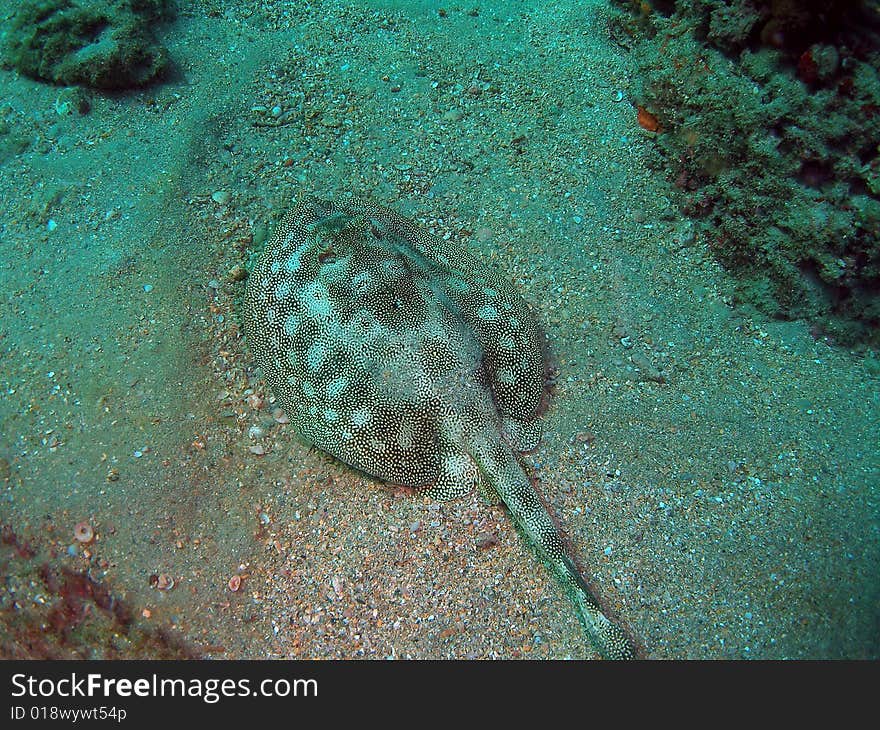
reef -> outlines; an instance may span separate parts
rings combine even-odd
[[[162,78],[169,71],[169,56],[165,48],[157,42],[155,34],[158,27],[175,17],[176,8],[172,0],[25,0],[13,15],[6,36],[4,64],[31,78],[59,85],[80,85],[108,91],[118,91],[145,86]]]
[[[841,344],[877,346],[880,317],[880,47],[880,7],[876,0],[818,0],[810,3],[791,0],[679,0],[675,2],[616,0],[609,31],[619,44],[632,50],[640,81],[632,96],[641,118],[655,118],[656,167],[666,171],[683,209],[721,263],[737,278],[737,303],[754,306],[771,317],[809,320],[815,332]]]

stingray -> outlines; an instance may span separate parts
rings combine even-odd
[[[565,587],[598,651],[607,658],[632,658],[635,649],[623,629],[608,618],[564,546],[562,538],[516,455],[538,445],[546,381],[542,336],[531,311],[512,285],[452,241],[439,239],[393,211],[364,199],[331,202],[308,198],[289,210],[258,259],[246,287],[243,317],[246,339],[269,387],[304,440],[362,472],[385,481],[424,490],[436,500],[454,499],[476,488],[502,502],[521,531]]]

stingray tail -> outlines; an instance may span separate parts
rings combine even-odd
[[[503,501],[519,527],[565,588],[575,605],[592,640],[603,657],[610,659],[630,659],[636,656],[635,648],[625,631],[606,616],[583,577],[568,554],[560,534],[531,483],[510,448],[500,444],[486,453],[474,455],[483,476]]]

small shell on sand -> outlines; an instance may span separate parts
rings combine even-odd
[[[85,545],[90,544],[94,541],[95,535],[93,528],[88,522],[79,522],[74,526],[73,531],[74,537],[77,542]]]

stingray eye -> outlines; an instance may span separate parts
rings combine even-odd
[[[384,239],[385,234],[380,225],[375,219],[370,219],[370,231],[375,239],[380,240]]]

